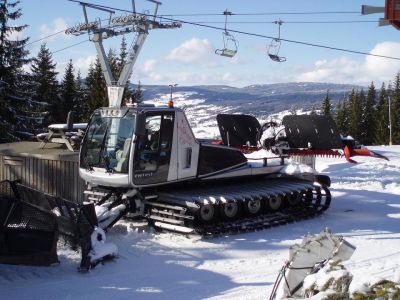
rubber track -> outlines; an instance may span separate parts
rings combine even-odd
[[[174,217],[157,213],[156,216],[164,218],[164,223],[169,224],[168,219],[171,218],[171,223],[180,220],[184,221],[186,227],[192,228],[194,232],[205,237],[259,230],[291,223],[310,218],[316,217],[329,208],[331,200],[331,195],[328,187],[314,186],[312,182],[295,179],[281,178],[283,179],[272,179],[243,182],[239,184],[226,184],[222,185],[182,190],[176,192],[164,193],[159,194],[158,203],[177,206]],[[192,207],[208,204],[213,204],[217,205],[228,202],[243,202],[253,199],[264,199],[269,197],[290,195],[294,193],[300,193],[302,196],[302,202],[295,206],[287,207],[280,211],[272,213],[265,213],[254,216],[248,216],[232,221],[221,221],[210,224],[199,224],[195,222],[187,222],[184,216],[195,216],[195,209]],[[149,220],[154,214],[151,213],[148,216]],[[172,228],[168,231],[174,231]],[[178,217],[182,214],[182,218]]]

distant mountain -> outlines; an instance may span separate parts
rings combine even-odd
[[[319,109],[328,89],[333,103],[345,97],[353,89],[360,89],[364,87],[354,85],[344,84],[320,83],[287,83],[256,85],[252,85],[241,88],[219,85],[189,86],[178,86],[173,88],[174,99],[178,95],[185,95],[186,100],[203,99],[205,104],[223,106],[236,107],[235,112],[239,112],[248,113],[256,115],[262,115],[275,113],[295,107],[300,108],[304,110]],[[148,85],[143,87],[143,95],[145,100],[151,100],[169,97],[169,86]]]
[[[252,85],[241,88],[219,85],[189,86],[178,86],[173,88],[173,98],[176,106],[184,109],[196,135],[200,137],[213,137],[219,134],[215,118],[218,113],[235,113],[250,114],[255,116],[260,120],[266,120],[270,115],[295,108],[307,111],[314,109],[320,109],[324,98],[328,89],[333,106],[339,99],[345,98],[352,89],[360,89],[364,87],[344,84],[318,83],[307,83],[288,83],[257,85]],[[148,103],[152,103],[156,105],[166,105],[170,97],[170,91],[169,86],[146,85],[142,86],[144,102]],[[132,84],[131,88],[137,87]]]

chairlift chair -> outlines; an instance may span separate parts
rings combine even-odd
[[[238,47],[238,43],[233,36],[229,32],[225,31],[222,33],[223,37],[223,45],[224,45],[223,49],[217,49],[215,50],[215,54],[231,58],[237,53]]]
[[[238,48],[238,43],[232,34],[229,33],[226,28],[228,15],[232,15],[232,13],[226,10],[225,10],[223,14],[225,15],[225,25],[224,30],[222,34],[223,38],[223,48],[221,49],[217,49],[215,50],[215,54],[231,58],[236,55]]]
[[[278,62],[285,62],[286,60],[286,58],[281,56],[279,56],[280,47],[281,47],[280,31],[280,27],[283,23],[283,21],[279,20],[280,21],[275,21],[275,25],[276,23],[279,27],[278,28],[278,38],[273,38],[269,46],[267,46],[267,53],[271,60]]]
[[[271,45],[267,46],[268,57],[269,56],[271,60],[278,62],[285,62],[286,60],[286,58],[281,56],[279,56],[279,54],[281,43],[280,39],[272,39],[270,44]]]

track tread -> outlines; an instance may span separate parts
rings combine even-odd
[[[159,193],[159,200],[163,203],[176,205],[180,202],[183,208],[187,208],[187,214],[194,213],[189,208],[191,202],[201,205],[209,204],[213,204],[217,205],[232,201],[236,202],[243,203],[247,200],[289,195],[296,193],[302,193],[302,203],[295,206],[287,207],[280,211],[273,213],[266,213],[254,216],[249,216],[233,221],[225,221],[219,220],[218,222],[209,224],[198,224],[194,222],[185,225],[196,233],[205,237],[217,236],[223,234],[232,234],[236,233],[260,230],[296,222],[306,219],[315,217],[319,215],[329,208],[331,200],[330,192],[328,188],[323,186],[317,186],[310,182],[302,180],[289,178],[282,178],[280,179],[273,179],[255,180],[238,184],[225,184],[221,186],[212,186],[206,189],[197,188],[178,191],[175,193]],[[176,223],[176,216],[171,221],[171,223]],[[151,208],[148,216],[151,220]],[[165,218],[167,225],[169,218]]]

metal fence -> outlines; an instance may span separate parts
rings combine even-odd
[[[65,160],[61,159],[50,159],[32,156],[0,155],[0,180],[21,180],[22,184],[26,185],[35,189],[79,203],[83,203],[85,183],[79,176],[78,154],[72,159]]]

